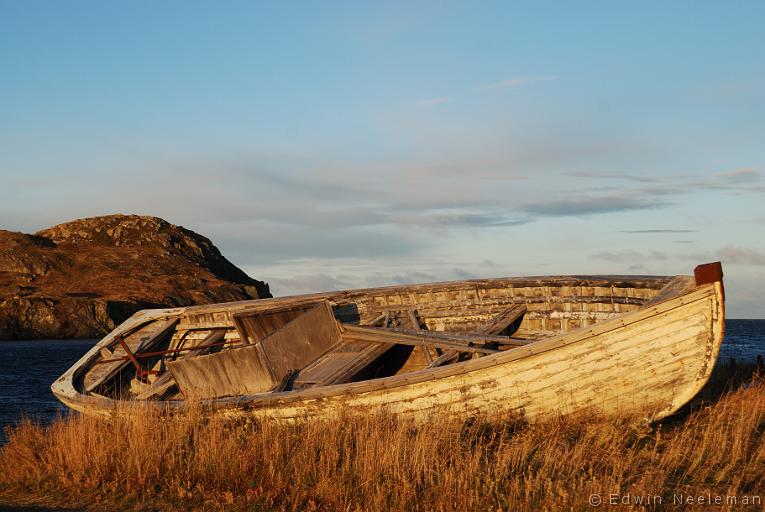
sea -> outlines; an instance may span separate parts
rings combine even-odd
[[[0,341],[0,349],[2,356],[0,363],[0,445],[5,441],[5,427],[16,424],[24,417],[45,423],[59,416],[68,414],[68,409],[55,398],[50,390],[50,384],[64,372],[98,341],[96,340],[29,340],[25,341]],[[756,360],[758,356],[765,359],[765,320],[743,319],[739,320],[729,319],[726,323],[725,337],[720,356],[721,360],[735,359],[740,362]]]

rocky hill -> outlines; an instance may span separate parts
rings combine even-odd
[[[0,230],[0,339],[101,337],[138,310],[149,307],[178,306],[270,297],[268,284],[251,278],[225,258],[209,239],[159,218],[130,215],[113,215],[72,221],[43,230],[33,235]]]

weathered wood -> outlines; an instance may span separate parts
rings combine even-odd
[[[411,324],[411,328],[416,330],[420,330],[421,328],[420,320],[417,317],[417,315],[415,311],[409,308],[406,312],[409,320]]]
[[[650,306],[681,295],[690,292],[697,286],[694,278],[690,276],[676,276],[671,280],[661,289],[657,295],[650,300],[646,302],[645,306]]]
[[[392,344],[362,341],[342,341],[339,345],[301,370],[295,382],[294,389],[299,389],[321,385],[327,385],[347,382],[373,362],[392,348]]]
[[[232,315],[232,321],[244,344],[255,344],[277,331],[307,311],[314,307],[316,303],[312,303],[306,304],[301,304],[268,310],[244,311],[236,313]]]
[[[407,313],[411,327],[415,331],[420,331],[422,330],[419,318],[414,310],[410,309],[406,311]],[[431,353],[432,346],[428,344],[421,347],[419,347],[424,357],[425,361],[428,366],[433,363],[433,357]]]
[[[162,399],[168,391],[170,391],[176,384],[170,372],[167,371],[161,375],[152,383],[137,394],[135,398],[139,400],[156,399]]]
[[[427,331],[417,331],[398,329],[369,328],[350,325],[346,325],[342,337],[344,341],[348,340],[419,346],[431,345],[438,348],[449,350],[455,350],[460,352],[492,354],[500,351],[483,347],[484,342],[486,337],[476,337],[449,335],[445,336],[441,333],[435,333]]]
[[[520,322],[518,322],[528,310],[526,305],[515,305],[502,311],[484,326],[474,331],[477,335],[503,335],[510,336],[518,329]]]
[[[260,342],[270,370],[275,380],[279,378],[291,369],[302,369],[341,341],[341,326],[335,319],[331,307],[328,302],[323,302],[316,305],[277,331],[267,337]]]
[[[427,340],[433,339],[436,342],[440,340],[448,341],[458,343],[461,345],[476,345],[523,346],[529,344],[529,340],[525,338],[490,335],[485,335],[466,333],[458,333],[439,331],[416,330],[398,327],[396,328],[385,328],[384,330],[388,332],[421,337]],[[375,329],[381,330],[379,327]]]
[[[281,392],[291,390],[293,389],[294,382],[296,378],[301,371],[297,369],[291,369],[284,375],[279,383],[272,391],[275,392]]]
[[[179,323],[178,328],[179,331],[187,330],[189,331],[200,330],[229,329],[233,329],[232,321],[230,319],[217,321],[202,321],[194,322],[184,319]]]
[[[125,343],[133,354],[138,354],[151,348],[157,344],[173,331],[178,322],[178,318],[165,320],[157,320],[141,327],[124,338]],[[112,378],[130,363],[128,359],[130,355],[121,347],[117,345],[111,353],[110,358],[125,358],[107,364],[93,365],[84,376],[84,387],[87,392],[91,392]]]
[[[231,396],[255,394],[271,390],[280,381],[274,379],[269,368],[263,363],[259,345],[248,345],[207,355],[201,355],[191,358],[168,362],[168,369],[185,398],[206,399]]]
[[[301,389],[309,387],[347,382],[373,362],[383,355],[392,348],[392,344],[361,341],[343,341],[336,346],[301,370],[294,384],[294,389]],[[383,321],[388,321],[389,312],[378,316],[363,325],[374,326]],[[419,326],[415,312],[410,310],[407,315],[408,320],[414,325]]]
[[[371,309],[377,312],[399,311],[415,305],[422,318],[440,317],[449,314],[461,314],[492,315],[496,314],[499,308],[519,304],[538,304],[547,303],[554,304],[577,303],[605,303],[609,304],[613,303],[638,306],[646,302],[644,298],[636,297],[609,295],[583,295],[581,290],[570,295],[552,296],[543,293],[534,295],[527,295],[520,293],[525,290],[516,290],[520,295],[514,295],[495,297],[488,296],[484,298],[448,301],[420,302],[403,304],[371,305]]]
[[[440,356],[429,364],[427,368],[434,368],[448,364],[453,362],[459,357],[459,352],[453,351],[446,351]]]
[[[136,399],[140,400],[155,399],[162,399],[174,388],[176,384],[170,371],[166,371],[161,375],[148,387],[136,395]],[[209,351],[211,347],[205,345],[211,345],[219,342],[224,338],[225,330],[215,330],[198,344],[204,346],[200,348],[193,348],[180,354],[178,359],[183,359],[200,355]]]
[[[497,315],[488,323],[472,332],[479,335],[502,335],[510,336],[517,331],[520,325],[520,320],[527,311],[526,305],[518,304],[504,310]],[[459,353],[454,351],[447,351],[434,361],[428,361],[428,368],[435,368],[454,361],[458,358]]]
[[[330,304],[325,301],[315,305],[256,343],[206,356],[167,363],[183,395],[207,398],[258,393],[270,390],[277,386],[288,373],[306,366],[340,342],[341,331],[340,324],[335,319]],[[255,336],[282,321],[284,317],[273,316],[265,322],[244,324],[249,327],[256,326]],[[269,321],[278,318],[274,323]]]
[[[516,332],[515,335],[510,338],[513,342],[519,342],[519,345],[526,345],[530,343],[561,335],[561,332],[541,329],[525,329],[521,332]]]
[[[381,314],[367,322],[360,323],[359,325],[366,326],[377,326],[377,324],[388,318],[388,314]]]

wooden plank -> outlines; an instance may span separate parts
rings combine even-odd
[[[518,328],[521,323],[517,321],[522,318],[527,311],[527,306],[523,304],[518,304],[504,310],[497,315],[489,322],[484,326],[474,331],[478,335],[502,335],[511,336]]]
[[[298,389],[320,385],[326,385],[347,382],[394,346],[387,343],[381,343],[357,341],[343,341],[329,352],[310,364],[300,372],[293,388]]]
[[[335,319],[331,307],[328,302],[321,302],[260,342],[269,367],[274,378],[278,380],[290,370],[303,368],[340,342],[341,336],[341,326]]]
[[[347,382],[392,348],[392,344],[361,341],[342,341],[338,345],[303,369],[294,383],[294,389],[301,389],[321,385],[328,385]],[[377,316],[365,325],[372,326],[388,319],[390,315],[386,313]],[[419,327],[419,323],[413,310],[409,310],[406,315],[412,326]]]
[[[384,330],[388,332],[421,337],[421,338],[454,342],[463,345],[486,345],[509,346],[524,346],[531,342],[525,338],[490,335],[483,335],[467,333],[459,333],[440,331],[415,330],[406,328],[385,328]],[[345,326],[348,328],[354,326]],[[378,327],[377,330],[383,330]],[[539,331],[542,332],[550,332],[548,331]]]
[[[148,387],[136,396],[137,400],[158,399],[162,399],[176,384],[170,371],[166,371],[161,375]],[[217,330],[212,332],[197,345],[207,345],[219,342],[225,337],[225,330]],[[209,348],[191,349],[181,354],[178,359],[183,359],[200,355],[208,351]]]
[[[345,331],[342,335],[343,340],[356,340],[373,342],[419,346],[431,345],[438,348],[462,352],[490,354],[498,352],[498,350],[486,348],[484,346],[487,336],[464,336],[423,331],[417,331],[398,329],[369,328],[350,325],[345,325]]]
[[[510,339],[527,344],[561,335],[560,331],[537,329],[524,329],[520,332],[518,332]]]
[[[204,399],[261,393],[271,390],[279,381],[274,379],[271,372],[262,362],[259,345],[247,345],[240,348],[225,350],[217,353],[169,362],[167,367],[185,398]]]
[[[502,335],[511,336],[520,326],[520,320],[525,314],[528,307],[524,304],[516,304],[499,313],[491,321],[472,332],[479,335]],[[455,351],[447,351],[434,361],[427,357],[428,368],[435,368],[451,362],[458,358],[459,353]]]
[[[422,331],[420,321],[415,311],[410,308],[407,312],[409,320],[411,324],[412,329],[416,331]],[[419,348],[423,354],[426,363],[429,367],[433,362],[433,357],[431,353],[432,345],[427,344]]]
[[[420,330],[421,326],[420,321],[415,311],[409,308],[406,312],[408,317],[411,324],[411,328],[416,330]]]
[[[696,286],[695,279],[691,276],[687,276],[679,275],[670,280],[659,292],[655,297],[645,303],[646,306],[651,306],[670,299],[691,292]]]
[[[187,330],[191,331],[194,330],[229,329],[233,329],[234,327],[231,320],[209,321],[200,321],[192,322],[187,319],[183,319],[178,326],[178,331]]]
[[[428,368],[434,368],[448,364],[455,361],[458,357],[459,353],[455,351],[446,351],[440,357],[433,361],[428,365]]]
[[[167,320],[157,320],[141,327],[123,339],[133,354],[137,354],[152,348],[174,330],[178,320],[178,318]],[[117,362],[95,365],[85,374],[83,383],[86,392],[91,392],[119,373],[130,362],[127,358],[128,355],[122,347],[116,346],[112,352],[110,358],[126,358]]]
[[[256,311],[245,311],[236,313],[232,315],[232,321],[244,344],[255,344],[272,334],[302,314],[314,307],[318,303],[305,303],[286,307],[275,308],[264,311],[260,310]]]

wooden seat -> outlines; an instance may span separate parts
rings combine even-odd
[[[239,316],[240,322],[236,327],[244,330],[243,335],[251,336],[251,344],[216,353],[170,362],[168,366],[184,396],[204,398],[260,393],[272,390],[279,385],[287,374],[307,366],[340,342],[341,327],[334,317],[331,306],[327,301],[312,305],[309,310],[298,314],[285,324],[264,337],[259,336],[273,328],[274,323],[271,317],[265,325],[249,317]]]
[[[294,389],[348,382],[356,375],[392,348],[392,344],[350,340],[342,342],[330,351],[319,358],[300,371],[293,385]]]

